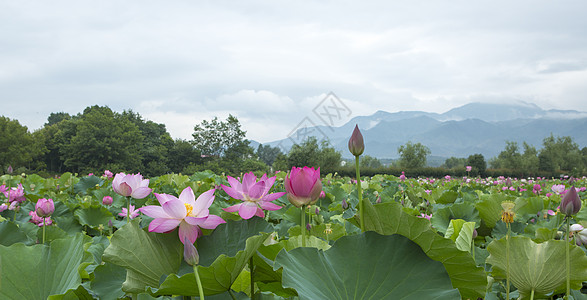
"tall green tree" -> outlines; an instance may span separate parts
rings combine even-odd
[[[42,155],[45,150],[44,146],[40,140],[34,138],[32,134],[28,131],[27,127],[20,124],[18,120],[13,120],[4,116],[0,116],[0,166],[3,171],[10,165],[15,169],[22,167],[29,169],[34,169],[33,160]]]
[[[543,140],[543,147],[538,155],[539,161],[539,169],[547,171],[559,171],[557,170],[571,171],[576,170],[580,172],[585,166],[583,163],[583,156],[578,144],[576,144],[570,136],[554,137],[552,134]]]
[[[534,174],[537,172],[539,167],[539,163],[538,152],[534,146],[528,144],[528,143],[524,142],[523,145],[524,151],[521,157],[521,169],[525,171],[526,173],[530,174]]]
[[[473,154],[468,157],[465,164],[472,167],[472,174],[476,176],[477,175],[481,175],[482,177],[485,173],[487,166],[484,156],[481,154]]]
[[[445,162],[442,167],[449,168],[447,169],[458,168],[464,168],[467,163],[467,159],[463,158],[452,157],[445,159]]]
[[[325,174],[336,170],[341,165],[342,157],[341,153],[337,151],[325,141],[321,141],[320,145],[315,137],[309,137],[300,144],[294,144],[287,155],[287,168],[289,169],[294,166],[299,167],[307,166],[310,167],[321,167],[321,172]]]
[[[172,172],[177,173],[186,173],[188,170],[188,168],[193,169],[198,165],[202,164],[202,160],[201,153],[194,147],[192,143],[181,139],[174,140],[173,146],[169,149],[167,161],[168,161],[168,166]]]
[[[277,147],[272,147],[268,145],[259,144],[259,145],[256,151],[256,154],[259,159],[269,166],[271,166],[272,165],[279,154],[283,152]]]
[[[245,138],[246,131],[241,130],[239,120],[234,116],[230,115],[225,121],[219,121],[217,117],[215,117],[210,121],[204,120],[199,124],[194,127],[193,140],[192,142],[198,151],[205,155],[221,157],[225,155],[227,151],[241,151],[243,144],[248,147],[248,142]]]
[[[412,168],[417,168],[426,167],[427,157],[431,152],[429,148],[420,143],[413,143],[410,141],[403,145],[399,146],[397,151],[400,156],[399,163],[400,167],[409,169]]]
[[[360,158],[360,165],[361,167],[372,168],[378,168],[382,166],[381,161],[378,159],[374,157],[367,155],[365,155]]]
[[[69,120],[58,133],[60,155],[68,169],[75,172],[100,172],[105,168],[117,171],[137,172],[142,170],[142,159],[140,147],[143,141],[143,136],[138,127],[126,118],[112,111],[109,107],[96,105],[85,109],[83,113]]]
[[[517,142],[511,141],[506,141],[506,145],[505,150],[501,151],[497,158],[497,163],[492,167],[497,168],[503,168],[507,169],[520,170],[522,164],[521,155],[519,152],[519,147]]]

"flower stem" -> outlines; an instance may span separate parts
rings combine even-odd
[[[364,232],[365,231],[364,226],[364,209],[362,196],[361,181],[360,173],[359,160],[359,156],[355,156],[356,173],[357,187],[358,196],[359,202],[359,207],[360,227],[362,232]]]
[[[304,247],[306,246],[305,233],[306,229],[305,220],[305,210],[306,206],[302,204],[301,209],[301,223],[302,241],[302,247]]]
[[[43,239],[42,241],[44,245],[45,243],[45,230],[46,224],[47,220],[46,222],[46,218],[47,217],[43,218]]]
[[[570,228],[570,219],[567,215],[567,224],[566,239],[565,237],[566,243],[566,299],[569,299],[570,291],[570,246],[569,242]]]
[[[254,270],[253,257],[252,255],[249,261],[250,279],[250,295],[251,293],[250,299],[254,299],[255,288],[254,285]]]
[[[198,286],[199,298],[199,299],[204,300],[204,294],[203,289],[199,275],[198,270],[198,265],[194,263],[193,268],[194,272],[196,281]]]
[[[508,231],[506,235],[506,299],[510,299],[509,295],[510,293],[510,263],[509,265],[510,259],[510,245],[511,231],[511,227],[509,223],[506,223]]]
[[[130,221],[130,209],[131,201],[131,197],[129,197],[131,196],[127,197],[128,202],[127,215],[127,225]]]
[[[237,300],[233,293],[231,289],[228,290],[229,294],[233,300]]]

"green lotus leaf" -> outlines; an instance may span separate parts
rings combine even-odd
[[[475,206],[479,213],[480,218],[482,219],[488,228],[493,228],[500,219],[502,210],[501,203],[509,198],[506,195],[498,193],[496,194],[489,194],[491,195],[484,194],[480,196],[481,200],[475,204]]]
[[[432,214],[431,221],[432,226],[442,233],[445,233],[450,223],[450,219],[462,219],[469,222],[475,222],[478,226],[481,220],[479,217],[479,213],[473,204],[466,202],[451,205],[437,210]]]
[[[46,226],[45,231],[45,243],[49,243],[50,242],[59,239],[66,238],[68,237],[68,233],[56,226]],[[43,240],[43,227],[40,227],[38,231],[37,232],[37,239],[41,244]]]
[[[179,239],[176,231],[168,234],[155,233],[147,232],[139,227],[140,220],[136,219],[115,232],[111,238],[110,244],[106,249],[102,257],[103,261],[123,267],[127,270],[126,279],[122,287],[122,290],[129,293],[140,293],[145,291],[146,287],[158,287],[161,276],[173,273],[177,271],[182,261],[183,247]]]
[[[14,244],[8,247],[0,246],[0,276],[1,280],[0,299],[46,299],[50,296],[64,294],[69,290],[76,289],[80,286],[82,279],[77,269],[92,262],[91,254],[84,250],[84,244],[90,242],[90,238],[81,233],[69,238],[56,240],[47,245],[40,245],[26,246],[20,243]]]
[[[107,229],[108,227],[108,221],[114,221],[115,219],[111,212],[107,208],[103,206],[95,206],[84,209],[77,209],[74,213],[75,217],[79,220],[80,224],[92,227],[92,228],[97,229],[101,225]]]
[[[560,292],[566,290],[566,248],[565,241],[553,240],[538,244],[527,237],[517,236],[510,239],[510,281],[519,291],[521,296],[526,297],[530,295],[533,289],[535,297],[544,297],[553,292]],[[493,265],[492,276],[501,280],[506,278],[506,238],[491,241],[487,249],[491,255],[487,258],[487,263]],[[580,247],[572,245],[570,251],[571,271],[571,289],[580,289],[583,281],[587,281],[587,257]]]
[[[94,271],[94,280],[91,281],[91,289],[101,299],[117,299],[121,297],[125,294],[122,288],[123,283],[126,279],[126,268],[109,263],[97,266]]]
[[[459,250],[464,251],[471,252],[472,239],[473,233],[475,229],[475,222],[466,222],[461,219],[452,219],[445,235],[445,237],[449,238],[454,241],[456,245]]]
[[[231,287],[257,250],[267,238],[268,234],[262,232],[272,232],[274,228],[261,218],[253,218],[248,220],[232,221],[219,225],[210,235],[200,238],[196,243],[200,258],[200,265],[198,271],[203,287],[205,296],[219,294],[229,291]],[[192,267],[184,264],[178,273],[183,275],[172,274],[167,277],[158,289],[150,289],[156,295],[176,294],[191,296],[198,296],[197,284],[195,280],[194,272],[190,272]]]
[[[392,202],[373,205],[365,201],[365,230],[372,230],[384,235],[398,234],[402,235],[410,239],[420,246],[427,256],[436,261],[442,262],[448,273],[455,288],[458,288],[463,299],[476,299],[485,295],[485,290],[487,283],[487,278],[486,274],[482,268],[477,266],[469,253],[458,250],[454,242],[437,234],[434,230],[431,229],[429,221],[425,219],[411,216],[403,212],[401,207],[398,203]]]
[[[10,221],[5,221],[0,223],[0,245],[9,246],[15,243],[21,243],[30,244],[33,242],[27,236],[17,225]]]
[[[419,246],[407,238],[400,235],[384,236],[371,231],[359,235],[342,237],[327,251],[304,247],[295,249],[289,252],[281,250],[275,261],[274,269],[283,268],[283,286],[293,288],[298,292],[300,299],[456,299],[460,297],[458,290],[453,288],[449,277],[442,263],[434,261],[427,257]]]
[[[82,195],[86,195],[89,188],[90,189],[96,189],[96,186],[101,186],[103,182],[104,181],[99,178],[101,177],[93,176],[88,176],[80,179],[79,182],[74,185],[74,189],[75,193],[81,193]]]

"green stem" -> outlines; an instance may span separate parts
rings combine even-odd
[[[566,298],[569,299],[570,291],[570,246],[569,242],[570,226],[570,219],[571,218],[567,217],[567,221],[566,242]]]
[[[305,222],[305,205],[302,205],[301,208],[301,223],[302,241],[302,247],[304,247],[306,246],[305,233],[306,229]]]
[[[250,279],[250,295],[251,293],[250,299],[254,299],[255,288],[254,285],[254,269],[253,258],[252,255],[249,261]]]
[[[198,270],[198,266],[196,263],[193,267],[194,272],[196,281],[198,286],[199,295],[199,299],[204,300],[204,294],[203,289],[199,275]]]
[[[127,197],[128,202],[127,215],[127,225],[130,221],[130,209],[131,201],[131,197],[129,197],[131,196]]]
[[[365,230],[364,223],[364,210],[362,194],[361,183],[360,171],[359,162],[359,156],[355,156],[356,168],[357,192],[358,190],[359,207],[360,227],[362,232],[366,231]]]
[[[506,223],[508,230],[507,234],[506,235],[506,299],[510,299],[509,295],[510,293],[510,263],[509,265],[510,259],[510,246],[511,228],[509,223]]]
[[[45,232],[46,222],[46,218],[43,218],[43,224],[44,222],[43,227],[43,244],[45,244]]]
[[[237,300],[233,293],[231,289],[228,290],[229,294],[233,300]]]
[[[533,300],[534,298],[534,287],[531,291],[531,295],[530,300]]]

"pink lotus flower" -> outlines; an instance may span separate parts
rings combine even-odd
[[[465,167],[467,172],[470,172],[472,170],[472,166],[467,166]]]
[[[5,196],[8,200],[9,202],[13,202],[15,201],[19,203],[23,203],[26,199],[24,195],[24,190],[22,186],[22,184],[17,184],[19,185],[3,192]]]
[[[107,170],[106,171],[105,169],[104,174],[103,176],[108,178],[112,178],[113,177],[113,173],[111,171]]]
[[[43,218],[37,215],[38,214],[34,211],[30,211],[29,214],[30,217],[31,215],[31,219],[28,221],[40,227],[47,225],[47,226],[52,225],[52,219],[49,217]]]
[[[112,183],[112,187],[115,192],[123,196],[127,197],[129,196],[136,199],[142,199],[146,197],[150,194],[152,190],[148,187],[149,183],[149,179],[143,179],[141,174],[126,174],[121,172],[121,173],[116,174]]]
[[[420,216],[417,217],[424,218],[430,221],[431,217],[431,213],[430,215],[423,213],[422,212]]]
[[[405,173],[403,170],[402,173],[399,177],[400,181],[405,181],[406,179]]]
[[[135,210],[135,206],[133,205],[131,205],[129,206],[130,210],[130,219],[132,219],[136,218],[139,214],[139,211],[141,210]],[[121,210],[122,212],[117,215],[124,217],[127,217],[129,213],[128,214],[128,209],[125,207],[124,206]]]
[[[50,216],[54,211],[55,210],[54,203],[52,199],[51,199],[42,198],[38,200],[36,204],[35,209],[37,215],[43,218]]]
[[[293,167],[290,173],[286,177],[284,183],[288,199],[294,206],[299,208],[303,205],[307,205],[316,203],[322,189],[322,183],[320,177],[320,167],[316,171],[313,167],[311,168],[306,166],[302,168]]]
[[[557,184],[559,185],[553,185],[551,188],[552,191],[557,194],[562,194],[565,190],[565,185],[561,184]]]
[[[210,229],[214,229],[220,224],[225,222],[222,218],[209,214],[209,208],[214,200],[214,189],[204,192],[196,199],[191,188],[187,187],[182,192],[178,198],[172,195],[154,193],[161,206],[146,206],[139,209],[142,213],[155,219],[149,225],[149,231],[162,233],[169,232],[179,226],[179,237],[183,244],[194,243],[198,237],[202,235],[201,228]]]
[[[257,183],[257,177],[251,172],[244,174],[242,181],[242,184],[236,179],[230,176],[226,176],[230,186],[221,185],[222,189],[232,198],[244,201],[244,202],[225,208],[224,211],[231,212],[238,212],[242,219],[249,219],[256,215],[262,218],[265,216],[263,210],[268,210],[273,211],[278,210],[282,207],[270,202],[281,197],[287,193],[283,192],[267,194],[277,178],[275,177],[268,178],[264,173]]]
[[[8,205],[5,203],[4,203],[0,205],[0,212],[4,211],[4,210],[8,209]]]

